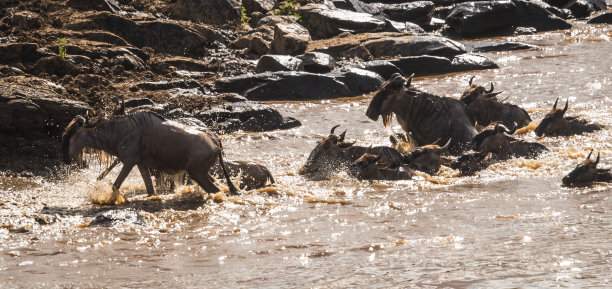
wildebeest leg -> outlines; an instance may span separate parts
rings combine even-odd
[[[109,174],[112,169],[117,165],[118,165],[120,161],[118,160],[120,159],[116,158],[111,165],[107,168],[98,176],[97,180],[102,180],[105,176]]]
[[[124,164],[124,165],[121,170],[113,185],[113,192],[117,191],[118,192],[120,187],[126,178],[128,176],[134,165],[130,165]]]
[[[208,194],[213,194],[219,192],[220,190],[213,182],[211,178],[208,174],[207,172],[203,172],[199,171],[195,172],[191,171],[188,171],[190,177],[198,183],[198,185],[204,189]]]
[[[153,185],[150,173],[148,169],[148,168],[147,168],[140,165],[137,166],[140,172],[146,187],[147,192],[149,196],[151,196],[155,195],[155,191]]]

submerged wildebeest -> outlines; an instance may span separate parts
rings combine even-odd
[[[305,164],[299,170],[299,174],[315,174],[321,177],[327,177],[332,174],[347,170],[349,166],[366,152],[378,155],[382,158],[378,161],[385,164],[388,168],[396,168],[400,166],[402,162],[402,155],[393,148],[384,146],[370,147],[357,146],[354,142],[345,141],[346,131],[336,136],[334,132],[338,125],[336,125],[331,130],[329,135],[319,142],[311,152]]]
[[[485,127],[494,122],[499,122],[510,128],[521,128],[526,126],[532,121],[528,113],[523,109],[516,105],[504,103],[497,100],[496,96],[502,92],[493,92],[494,88],[493,82],[490,83],[490,89],[486,90],[483,86],[479,86],[472,83],[474,77],[472,76],[469,81],[469,88],[465,90],[460,100],[466,104],[468,112],[477,124]]]
[[[381,156],[368,153],[364,153],[361,157],[354,161],[349,168],[349,173],[360,180],[406,180],[411,179],[414,174],[408,169],[401,167],[394,169],[392,169],[385,167],[380,168],[378,162],[381,158]]]
[[[514,157],[535,158],[540,154],[549,150],[544,145],[533,142],[529,142],[511,137],[515,130],[511,131],[502,124],[495,124],[486,128],[481,132],[475,136],[470,146],[471,149],[482,153],[494,153],[497,160],[506,160]]]
[[[459,170],[462,175],[471,175],[477,172],[485,169],[496,161],[494,156],[490,153],[476,152],[467,152],[462,155],[452,162],[450,166],[452,169]]]
[[[447,152],[450,145],[451,140],[449,140],[444,146],[440,146],[436,144],[421,146],[414,149],[408,153],[404,155],[403,160],[404,164],[408,165],[409,167],[426,173],[432,175],[436,174],[439,170],[442,164],[449,163],[442,155]]]
[[[444,143],[451,139],[449,152],[456,155],[461,153],[477,133],[473,123],[467,112],[467,108],[463,102],[452,98],[436,96],[410,88],[412,77],[407,81],[397,72],[387,81],[381,87],[373,97],[366,112],[367,117],[375,121],[382,115],[384,126],[390,126],[393,114],[405,132],[410,133],[419,146],[431,144],[438,140]]]
[[[577,117],[563,117],[568,108],[568,100],[563,109],[557,109],[558,97],[552,109],[544,118],[540,123],[535,130],[537,136],[547,135],[548,136],[568,136],[576,134],[579,134],[596,131],[604,128],[604,126],[598,123],[594,123]]]
[[[210,135],[191,127],[167,120],[151,112],[137,112],[123,116],[113,116],[109,118],[100,118],[95,121],[91,121],[81,116],[76,116],[68,126],[62,137],[62,154],[66,162],[76,159],[86,147],[101,150],[111,155],[117,156],[124,165],[113,185],[113,198],[117,198],[119,189],[121,185],[133,167],[137,166],[145,183],[148,195],[155,195],[149,168],[168,173],[186,171],[192,179],[208,193],[215,193],[220,190],[213,182],[209,174],[210,169],[219,157],[229,189],[232,194],[239,194],[238,190],[234,187],[224,166],[221,143]]]
[[[599,162],[600,158],[599,152],[597,157],[594,161],[590,159],[593,150],[588,155],[585,161],[581,164],[577,165],[575,169],[562,179],[563,184],[566,186],[578,186],[587,185],[594,182],[612,182],[612,169],[598,169],[597,166]]]

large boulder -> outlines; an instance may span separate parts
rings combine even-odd
[[[393,74],[398,73],[402,75],[406,74],[399,68],[390,61],[386,60],[374,60],[359,64],[359,68],[374,72],[380,75],[385,79],[390,79]]]
[[[331,56],[327,54],[319,52],[309,52],[297,57],[302,60],[303,64],[303,70],[314,73],[326,73],[332,71],[334,68],[336,63],[335,59]]]
[[[497,32],[501,30],[508,30],[513,26],[519,24],[519,11],[514,3],[510,1],[477,1],[475,2],[468,2],[457,5],[449,14],[446,18],[446,23],[450,32],[461,37],[474,37]]]
[[[604,13],[594,17],[588,20],[587,23],[591,24],[602,23],[608,24],[612,24],[612,12],[607,12],[609,13]]]
[[[37,44],[33,43],[9,43],[7,44],[0,44],[0,64],[23,63],[30,63],[35,62],[41,58],[47,56],[53,56],[50,53],[42,51]]]
[[[431,19],[435,7],[433,2],[429,1],[416,1],[412,2],[397,4],[378,4],[377,7],[390,19],[394,21],[403,22],[424,23],[428,23]]]
[[[273,9],[276,4],[276,0],[243,0],[242,3],[245,8],[249,13],[256,12],[260,12],[265,13]]]
[[[285,55],[263,55],[259,60],[257,64],[255,69],[257,73],[278,71],[298,71],[303,70],[304,66],[302,60],[296,57]]]
[[[407,74],[411,74],[413,73],[418,76],[423,75],[432,75],[456,72],[475,70],[489,69],[498,67],[494,62],[484,56],[466,53],[450,58],[428,55],[404,57],[390,61],[393,64]]]
[[[171,8],[171,14],[176,18],[209,24],[241,23],[241,1],[237,0],[177,0]]]
[[[355,33],[371,32],[380,31],[385,27],[385,22],[370,15],[372,14],[355,12],[347,10],[333,9],[321,4],[309,4],[301,7],[300,12],[302,16],[302,21],[310,32],[313,39],[320,39],[333,37],[343,32],[348,31]]]
[[[468,52],[484,52],[501,51],[524,50],[537,48],[537,46],[529,44],[518,42],[508,42],[504,41],[502,42],[480,41],[473,42],[467,43],[465,45]]]
[[[562,30],[571,28],[572,25],[549,11],[550,5],[538,0],[512,0],[518,9],[519,19],[520,19],[519,26],[526,27],[533,27],[538,31]]]
[[[297,55],[304,52],[310,40],[310,34],[305,28],[298,24],[276,24],[274,30],[274,39],[271,44],[271,47],[274,52],[278,54]]]
[[[242,102],[228,103],[223,105],[214,107],[208,110],[203,111],[196,114],[196,118],[202,121],[208,127],[220,133],[226,133],[238,130],[252,131],[255,132],[267,131],[279,129],[287,129],[301,125],[298,120],[288,117],[283,117],[280,112],[268,105],[256,102],[247,101]]]

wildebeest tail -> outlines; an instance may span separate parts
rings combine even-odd
[[[233,184],[230,179],[230,177],[227,171],[225,164],[224,165],[222,150],[219,150],[219,162],[223,171],[225,177],[227,182],[227,184],[231,194],[234,195],[239,195],[240,193],[236,187]]]

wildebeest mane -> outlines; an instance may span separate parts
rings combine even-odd
[[[62,140],[61,151],[63,158],[67,158],[69,154],[69,150],[70,140],[72,136],[76,133],[77,129],[83,125],[84,123],[84,118],[77,114],[69,124],[65,130],[62,135]]]

